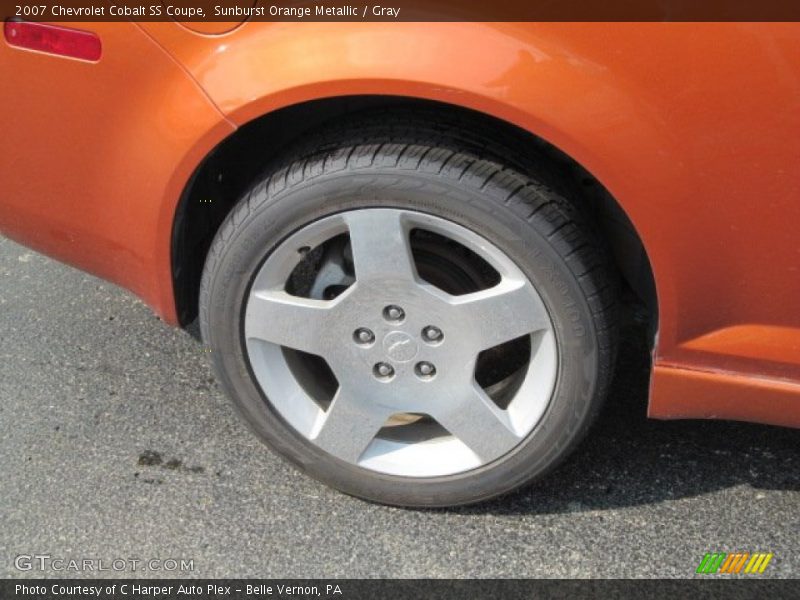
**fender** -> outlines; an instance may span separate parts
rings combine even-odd
[[[140,24],[188,69],[229,120],[240,125],[281,108],[319,98],[361,94],[394,95],[435,100],[474,109],[514,124],[552,143],[594,174],[616,198],[630,199],[622,204],[647,246],[656,245],[663,231],[651,213],[651,189],[673,189],[682,181],[679,140],[643,100],[641,91],[608,68],[569,46],[569,40],[549,26],[538,30],[530,25],[463,23],[343,23],[333,26],[323,23],[284,24],[247,22],[230,34],[211,38],[192,35],[171,23],[144,23]],[[652,266],[663,274],[664,289],[659,289],[659,301],[670,294],[669,262]],[[669,311],[671,304],[668,300],[662,310]]]
[[[800,139],[788,132],[800,130],[800,45],[798,24],[682,24],[342,23],[246,23],[229,34],[213,38],[194,36],[169,23],[150,23],[141,25],[187,68],[227,118],[240,125],[280,108],[318,98],[364,94],[387,94],[435,100],[474,109],[509,122],[543,138],[576,160],[605,186],[627,214],[645,245],[656,280],[660,327],[655,348],[650,417],[720,417],[787,424],[787,414],[796,414],[800,393],[800,317],[790,299],[800,297],[798,241],[784,225],[789,214],[798,220],[797,183],[800,179]],[[764,268],[776,256],[791,257],[776,273],[766,274]],[[769,209],[760,203],[757,223],[751,217],[750,208],[764,196],[770,199]],[[746,87],[734,73],[749,73]],[[782,298],[770,293],[784,288]]]

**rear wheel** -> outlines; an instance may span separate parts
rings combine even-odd
[[[550,470],[582,436],[603,399],[614,358],[613,297],[602,252],[592,235],[571,219],[564,199],[498,158],[478,155],[469,145],[449,138],[410,144],[395,130],[375,130],[364,144],[364,128],[331,141],[313,143],[284,166],[274,168],[239,204],[218,233],[206,264],[201,295],[201,326],[221,381],[249,424],[264,442],[309,474],[345,492],[383,503],[414,506],[439,506],[477,502],[509,491]]]

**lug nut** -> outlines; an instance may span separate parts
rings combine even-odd
[[[431,343],[435,343],[439,342],[443,340],[443,335],[442,331],[438,328],[434,326],[428,326],[423,329],[422,334],[423,338],[427,341]]]
[[[366,328],[360,328],[355,330],[353,337],[355,342],[361,345],[368,345],[374,342],[375,338],[374,333],[370,329]]]
[[[396,322],[401,322],[405,317],[405,313],[401,307],[394,305],[390,305],[385,307],[383,311],[384,318],[389,321]]]
[[[436,369],[434,365],[429,362],[424,361],[416,364],[415,369],[417,376],[423,379],[430,379],[434,377],[436,373]]]
[[[376,378],[383,380],[387,380],[391,379],[394,375],[394,370],[392,366],[387,363],[381,362],[376,364],[373,368],[373,373]]]

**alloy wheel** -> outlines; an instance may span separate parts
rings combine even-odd
[[[277,413],[300,435],[322,451],[352,465],[381,473],[409,477],[433,477],[464,472],[484,466],[513,450],[535,428],[550,401],[557,374],[557,343],[548,310],[530,280],[510,258],[485,238],[452,221],[411,210],[368,208],[337,213],[301,227],[276,247],[257,271],[246,300],[244,331],[247,358],[257,382]]]

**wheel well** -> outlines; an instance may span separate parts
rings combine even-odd
[[[594,225],[608,247],[621,278],[628,315],[646,322],[651,349],[657,329],[657,300],[653,273],[644,245],[630,220],[615,199],[593,176],[565,154],[545,141],[506,122],[461,107],[435,102],[391,96],[352,96],[317,100],[284,108],[263,116],[243,126],[214,149],[198,167],[184,190],[175,217],[172,240],[172,269],[176,303],[181,326],[189,325],[197,316],[200,281],[207,253],[216,231],[234,205],[269,163],[294,142],[330,121],[368,110],[440,111],[450,116],[457,114],[461,121],[471,121],[485,129],[489,126],[501,137],[512,138],[539,161],[547,161],[547,173],[553,175],[546,183],[567,198],[581,200],[580,209],[588,221]]]

